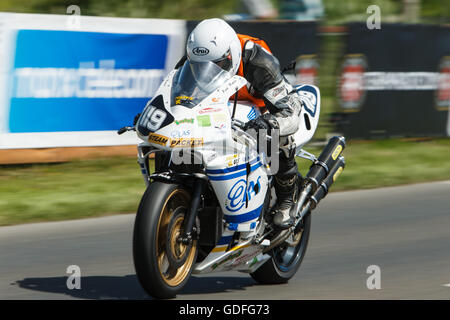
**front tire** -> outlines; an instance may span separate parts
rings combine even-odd
[[[184,221],[190,204],[190,194],[179,185],[161,182],[153,182],[149,186],[143,196],[137,212],[134,228],[133,241],[133,256],[136,273],[140,283],[149,295],[162,299],[173,298],[184,286],[190,277],[197,255],[197,243],[196,239],[189,247],[177,241],[179,235],[183,232]]]
[[[296,234],[300,238],[295,246],[290,246],[285,243],[277,247],[273,248],[270,252],[271,258],[264,264],[254,272],[250,274],[254,280],[262,284],[276,284],[287,283],[295,274],[299,268],[306,252],[309,238],[311,223],[311,214],[308,214],[304,219],[302,230]]]

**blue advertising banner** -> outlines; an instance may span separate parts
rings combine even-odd
[[[9,128],[10,133],[115,130],[131,123],[135,115],[141,111],[150,97],[160,84],[165,74],[168,45],[168,36],[160,34],[132,34],[47,30],[18,30],[17,33],[10,93]]]

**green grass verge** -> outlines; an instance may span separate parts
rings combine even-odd
[[[130,212],[135,211],[144,189],[144,184],[136,159],[124,158],[115,158],[72,162],[59,164],[48,164],[17,166],[0,166],[0,225],[23,223],[37,221],[46,221],[72,219],[104,215],[113,213]]]
[[[0,225],[6,225],[42,221],[51,221],[81,218],[128,212],[135,212],[145,188],[143,180],[135,158],[113,158],[96,160],[76,161],[67,163],[12,166],[0,166]],[[332,191],[379,187],[428,181],[450,179],[450,139],[438,139],[422,142],[391,140],[384,140],[369,142],[350,142],[344,153],[347,161],[346,168],[332,189]],[[301,173],[306,173],[310,162],[300,159],[299,166]],[[322,148],[305,148],[318,155]]]

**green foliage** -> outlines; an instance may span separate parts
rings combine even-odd
[[[450,0],[422,0],[421,5],[421,12],[422,20],[425,21],[436,22],[441,23],[450,21]]]
[[[81,9],[81,15],[147,18],[161,18],[197,20],[212,17],[219,17],[227,14],[239,12],[241,8],[240,0],[117,0],[0,0],[0,11],[31,13],[42,13],[65,14],[68,6],[77,4]],[[383,21],[402,21],[404,1],[396,0],[322,0],[326,15],[323,24],[338,24],[350,21],[364,21],[367,17],[366,8],[371,5],[376,5],[380,7]],[[445,22],[450,20],[450,0],[420,0],[420,12],[422,21],[431,22]],[[281,0],[270,0],[276,7],[280,7]]]
[[[73,5],[79,5],[82,15],[99,16],[112,16],[123,17],[146,18],[190,19],[194,20],[220,16],[235,11],[238,0],[219,1],[203,0],[173,0],[169,1],[165,0],[11,0],[3,0],[0,4],[0,10],[4,11],[34,13],[42,13],[65,14],[68,6]]]

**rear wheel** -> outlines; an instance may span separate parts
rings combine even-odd
[[[178,185],[158,182],[150,184],[143,196],[136,216],[133,239],[133,250],[134,262],[137,276],[144,289],[152,296],[159,298],[172,298],[181,290],[188,280],[196,260],[197,252],[197,241],[193,241],[191,245],[186,245],[179,241],[179,237],[184,231],[184,222],[190,203],[190,196],[188,192]]]
[[[288,282],[295,274],[300,266],[307,249],[310,231],[311,221],[311,215],[307,214],[300,229],[292,235],[288,242],[285,242],[270,251],[271,258],[263,265],[250,275],[258,282],[264,284],[279,284]]]

